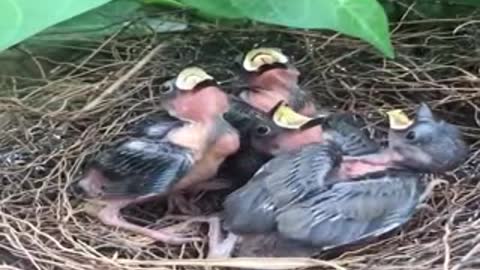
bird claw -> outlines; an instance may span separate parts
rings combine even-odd
[[[193,231],[185,232],[180,232],[170,227],[166,227],[168,228],[164,228],[157,230],[152,230],[148,235],[150,238],[156,241],[161,242],[168,244],[184,244],[192,242],[202,241],[204,239],[203,238],[196,236],[192,236],[195,234]]]
[[[201,217],[179,217],[186,221],[173,225],[156,230],[152,230],[150,237],[158,241],[175,244],[182,244],[191,242],[202,241],[203,238],[196,236],[197,231],[188,227],[193,223],[209,223],[211,218],[207,217],[199,216]]]
[[[192,237],[186,236],[182,234],[173,234],[167,237],[166,239],[166,241],[164,235],[160,236],[156,239],[155,240],[163,242],[170,244],[179,244],[177,245],[184,244],[194,242],[198,242],[203,240],[203,238],[199,237]]]
[[[212,259],[227,258],[231,257],[237,242],[238,238],[238,236],[232,233],[229,233],[226,238],[216,243],[209,243],[210,246],[207,258]]]
[[[431,181],[427,184],[427,185],[424,192],[420,195],[419,200],[419,202],[423,202],[430,197],[433,193],[434,188],[438,185],[443,184],[448,185],[449,183],[448,181],[441,179],[435,179]]]

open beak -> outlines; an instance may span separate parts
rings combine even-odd
[[[198,67],[192,66],[193,67],[188,67],[182,70],[177,76],[175,82],[175,86],[180,90],[186,91],[190,91],[194,90],[197,86],[203,82],[208,81],[214,80],[214,78],[202,69]]]
[[[273,108],[271,113],[272,119],[277,126],[287,129],[291,129],[295,130],[300,129],[305,129],[322,123],[325,117],[321,116],[314,118],[308,117],[299,113],[295,112],[292,108],[282,101]]]
[[[390,129],[395,130],[404,130],[408,128],[413,124],[413,120],[409,119],[409,118],[402,109],[395,109],[395,110],[391,110],[386,113],[388,115],[389,121],[389,125]]]
[[[256,48],[258,49],[253,49],[248,52],[245,56],[243,62],[243,68],[247,71],[251,72],[255,72],[260,71],[261,68],[266,65],[283,64],[287,64],[289,61],[287,56],[282,53],[279,49],[271,48]]]

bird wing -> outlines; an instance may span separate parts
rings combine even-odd
[[[356,182],[343,182],[332,185],[328,190],[313,192],[308,199],[293,206],[280,210],[277,216],[278,228],[281,235],[287,238],[321,247],[334,247],[355,242],[369,237],[381,235],[403,224],[411,218],[418,203],[424,187],[419,180],[419,175],[403,173],[394,173],[372,179],[366,179]]]
[[[325,122],[325,127],[327,131],[333,132],[332,136],[335,142],[341,146],[342,152],[348,155],[355,156],[378,152],[380,148],[378,144],[370,138],[366,131],[362,130],[361,128],[365,127],[366,123],[360,118],[354,114],[350,113],[336,113],[328,117]]]
[[[224,209],[223,213],[224,225],[225,229],[237,234],[254,233],[263,233],[275,230],[275,206],[264,182],[260,181],[255,181],[248,183],[239,189],[227,196],[227,197],[223,204]]]
[[[95,160],[93,166],[104,174],[108,180],[105,184],[105,193],[113,195],[144,195],[154,193],[165,193],[193,167],[193,159],[191,151],[185,148],[173,144],[166,141],[155,140],[143,137],[139,138],[130,138],[119,143],[114,147],[100,154]]]
[[[249,182],[239,189],[229,195],[224,202],[224,207],[225,227],[235,233],[263,233],[275,230],[276,223],[275,218],[277,209],[296,202],[308,195],[309,191],[313,189],[321,189],[324,185],[323,181],[338,161],[339,156],[338,149],[333,145],[327,145],[313,144],[291,152],[280,155],[272,159],[259,169]]]
[[[264,170],[260,169],[252,180],[258,179],[264,182],[272,196],[274,202],[277,207],[285,207],[286,205],[293,204],[301,200],[310,193],[311,190],[317,190],[325,188],[325,180],[328,179],[331,172],[341,161],[341,153],[336,144],[310,144],[292,152],[279,156],[279,158],[274,158],[272,162],[267,163]]]

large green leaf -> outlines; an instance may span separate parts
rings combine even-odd
[[[393,57],[394,53],[390,40],[388,25],[388,21],[382,6],[375,0],[177,0],[201,11],[222,17],[233,18],[246,17],[257,21],[291,27],[311,29],[328,29],[337,31],[351,36],[360,38],[372,44],[389,57]]]
[[[224,18],[237,18],[246,17],[242,10],[238,9],[234,6],[234,0],[178,0],[181,2],[187,5],[187,6],[195,8],[207,14],[208,14]],[[258,0],[252,0],[255,4]],[[163,1],[161,0],[155,0],[158,1]]]
[[[32,37],[36,41],[44,40],[48,41],[67,40],[97,40],[116,32],[124,26],[124,23],[132,20],[137,17],[145,17],[144,13],[141,9],[141,3],[135,0],[115,0],[94,9],[52,26]],[[132,29],[133,33],[138,33],[138,29]],[[127,32],[126,35],[131,34]],[[147,33],[145,30],[143,33]]]
[[[158,32],[181,31],[187,28],[186,24],[174,21],[169,21],[165,18],[157,15],[149,17],[138,0],[115,0],[50,27],[22,41],[22,50],[13,47],[0,53],[0,61],[2,65],[0,76],[18,76],[28,78],[40,78],[45,73],[49,74],[50,69],[57,67],[56,61],[77,63],[82,60],[84,55],[91,52],[77,49],[77,48],[93,46],[91,42],[96,42],[94,45],[115,33],[120,38],[134,38],[152,34],[152,31]],[[26,50],[39,57],[34,59],[23,51]]]
[[[157,4],[170,7],[176,7],[181,8],[185,7],[185,5],[178,1],[174,0],[142,0],[143,3],[150,4]]]
[[[286,0],[282,1],[268,0],[251,1],[249,0],[233,0],[235,6],[250,18],[264,22],[278,24],[286,26],[304,28],[322,28],[334,30],[351,36],[361,38],[370,43],[376,47],[389,57],[393,57],[393,49],[390,42],[387,18],[382,8],[376,0],[331,0],[327,1],[309,0],[297,1],[299,0]]]
[[[39,1],[25,0],[0,0],[0,51],[9,47],[48,27],[106,3],[111,0],[43,0]]]

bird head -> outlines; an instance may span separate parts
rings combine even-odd
[[[222,114],[228,109],[228,97],[219,87],[214,78],[199,67],[192,66],[184,69],[174,78],[163,83],[159,88],[159,92],[162,99],[162,104],[171,115],[183,120],[198,121]]]
[[[453,169],[461,164],[467,158],[468,149],[462,137],[461,133],[457,127],[443,120],[436,118],[429,107],[423,102],[417,109],[413,120],[411,120],[400,110],[396,110],[388,112],[390,127],[388,138],[389,148],[397,157],[394,162],[402,167],[408,168],[416,171],[428,173],[441,172]]]
[[[279,100],[288,101],[292,99],[293,91],[299,89],[298,84],[299,71],[295,67],[289,63],[289,58],[279,50],[274,48],[259,48],[253,49],[246,53],[243,59],[242,66],[247,78],[249,89],[241,93],[240,97],[247,101],[254,106],[265,111],[270,110]]]
[[[296,112],[284,102],[281,101],[274,106],[269,113],[270,116],[274,125],[274,128],[270,128],[268,132],[257,132],[257,136],[252,137],[252,143],[259,149],[263,149],[263,151],[272,155],[277,155],[281,153],[296,149],[304,145],[312,143],[323,143],[323,133],[321,125],[323,122],[324,117],[320,116],[313,118],[305,116]],[[258,131],[266,131],[262,129]]]

